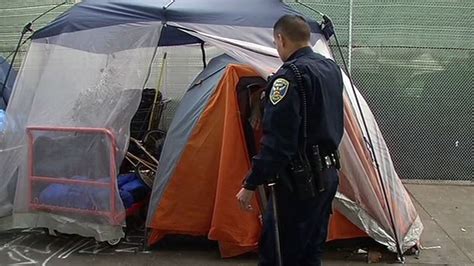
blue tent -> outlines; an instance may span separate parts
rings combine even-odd
[[[297,12],[278,0],[263,1],[259,0],[180,0],[176,1],[166,0],[139,0],[135,1],[113,0],[99,0],[97,1],[84,1],[63,14],[43,29],[35,33],[34,38],[42,38],[70,32],[131,23],[140,23],[158,21],[165,23],[173,22],[197,23],[210,25],[214,24],[247,27],[271,28],[276,20],[283,14],[301,14]],[[180,31],[179,27],[168,25],[161,33],[159,46],[165,46],[189,44],[203,42],[200,39]],[[321,33],[319,24],[315,21],[309,20],[313,33]]]
[[[9,100],[12,93],[14,83],[16,79],[17,73],[17,72],[13,67],[11,71],[11,72],[4,90],[0,98],[0,109],[1,109],[5,110]],[[0,88],[2,88],[10,66],[9,62],[4,58],[0,56]]]

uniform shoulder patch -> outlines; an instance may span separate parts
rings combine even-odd
[[[289,83],[286,79],[282,78],[277,78],[273,83],[270,93],[269,97],[272,104],[275,105],[283,99],[287,93],[289,87]]]

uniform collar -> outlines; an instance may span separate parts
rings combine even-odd
[[[313,53],[313,51],[311,47],[307,46],[299,49],[294,52],[286,61],[287,62],[308,54]]]

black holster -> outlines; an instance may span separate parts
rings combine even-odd
[[[316,187],[315,177],[310,162],[304,154],[298,153],[295,159],[292,160],[289,166],[290,174],[291,179],[294,186],[294,191],[298,196],[299,199],[303,200],[311,198],[317,196]]]
[[[313,172],[316,177],[316,189],[318,192],[322,192],[326,190],[326,187],[327,183],[323,176],[322,175],[323,168],[323,164],[320,151],[318,145],[312,145],[311,144],[309,153],[311,154],[310,158],[311,158],[310,162],[311,166]]]
[[[302,200],[314,197],[319,193],[323,192],[326,190],[328,182],[325,178],[325,175],[322,174],[324,170],[331,167],[340,168],[339,157],[337,151],[327,154],[329,155],[322,156],[318,145],[311,145],[306,153],[299,152],[291,162],[289,166],[291,180],[294,188],[293,190],[298,196]]]

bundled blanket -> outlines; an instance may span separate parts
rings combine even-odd
[[[70,208],[106,211],[110,210],[109,201],[110,203],[110,189],[104,188],[97,188],[86,185],[56,184],[51,184],[41,191],[39,198],[39,203],[44,204]],[[150,192],[150,188],[135,174],[128,174],[124,175],[120,175],[117,179],[118,183],[119,193],[125,208],[130,208],[133,204],[144,200]],[[98,182],[109,183],[111,179],[108,177],[93,180]],[[71,179],[82,180],[91,180],[87,177],[81,176],[75,176]]]

